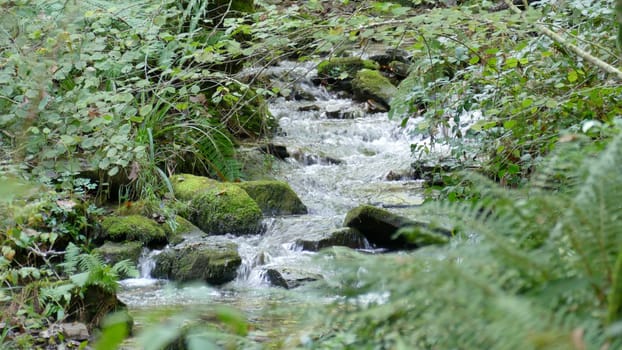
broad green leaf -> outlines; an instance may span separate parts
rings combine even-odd
[[[511,58],[506,59],[505,63],[505,67],[508,68],[513,68],[517,67],[518,63],[518,59],[513,57],[509,57]]]
[[[578,78],[578,74],[576,70],[573,69],[568,72],[567,77],[568,81],[571,83],[575,82]]]
[[[141,117],[145,117],[146,116],[152,111],[153,107],[151,104],[147,104],[143,106],[139,109],[139,114]]]
[[[504,128],[509,130],[514,128],[516,126],[517,122],[516,120],[509,120],[505,122],[504,121],[503,127],[504,125]]]
[[[108,176],[112,176],[110,177],[117,175],[119,171],[119,167],[117,166],[115,166],[111,168],[108,172]]]

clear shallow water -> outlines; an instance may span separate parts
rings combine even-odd
[[[319,239],[334,229],[340,227],[348,210],[361,204],[371,204],[390,208],[417,205],[422,202],[421,185],[418,181],[385,181],[388,172],[408,169],[412,160],[410,152],[410,144],[424,141],[389,119],[386,113],[367,114],[364,105],[337,97],[310,83],[308,79],[314,72],[309,66],[296,67],[290,63],[285,63],[265,73],[276,77],[286,73],[307,96],[314,96],[315,101],[293,101],[280,98],[271,102],[270,109],[279,122],[282,133],[271,141],[275,144],[285,145],[293,157],[274,163],[274,177],[289,183],[308,208],[310,214],[284,217],[269,217],[264,220],[266,230],[263,235],[240,237],[226,236],[221,238],[237,242],[243,261],[235,281],[219,288],[202,285],[181,286],[149,277],[154,252],[147,253],[141,260],[141,278],[123,281],[119,298],[136,311],[162,307],[191,307],[219,304],[231,305],[247,313],[250,319],[259,318],[269,304],[304,303],[305,298],[319,298],[304,288],[286,292],[279,288],[269,286],[263,272],[270,267],[284,267],[303,270],[312,274],[329,275],[331,271],[322,271],[313,258],[315,254],[294,249],[296,239]],[[350,119],[329,119],[326,114],[336,110],[348,111],[357,117]],[[309,159],[331,159],[311,165]],[[315,110],[304,111],[311,104]]]

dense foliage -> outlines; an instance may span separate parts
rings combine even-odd
[[[488,12],[489,1],[464,1],[457,6],[435,1],[238,1],[0,0],[0,158],[2,162],[0,230],[0,301],[3,305],[1,342],[13,328],[23,330],[23,337],[12,337],[7,346],[29,349],[34,343],[27,330],[43,329],[64,319],[92,287],[114,294],[118,278],[136,273],[126,260],[109,267],[93,249],[92,232],[104,200],[171,199],[169,175],[185,171],[233,182],[244,177],[235,147],[241,141],[271,135],[276,126],[264,102],[274,96],[290,97],[292,86],[241,73],[244,67],[262,68],[286,59],[302,62],[333,56],[363,56],[389,48],[405,52],[410,64],[391,104],[390,117],[402,125],[416,124],[415,132],[430,135],[432,143],[412,146],[414,159],[433,156],[435,145],[450,145],[455,162],[478,165],[480,175],[456,174],[417,214],[433,215],[460,232],[448,245],[399,254],[372,257],[341,249],[326,251],[321,259],[343,268],[325,288],[342,296],[334,306],[316,305],[320,315],[292,339],[275,341],[272,346],[330,349],[614,349],[622,346],[622,264],[618,193],[621,189],[622,139],[618,136],[621,89],[617,78],[575,54],[566,44],[577,44],[611,65],[619,62],[616,35],[622,26],[615,21],[614,1],[543,2],[518,14],[510,11]],[[229,309],[216,309],[210,327],[187,323],[195,314],[178,314],[162,327],[149,329],[137,339],[151,349],[186,340],[189,348],[263,347],[248,338],[248,325],[241,314]],[[98,348],[114,348],[128,335],[124,318],[106,329]],[[558,43],[537,30],[542,25],[562,35],[566,43]],[[344,70],[336,79],[353,78]],[[385,72],[396,73],[397,67],[387,66]]]

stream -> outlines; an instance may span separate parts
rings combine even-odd
[[[265,269],[284,267],[301,270],[320,276],[325,274],[313,260],[315,253],[302,251],[293,243],[298,239],[319,239],[341,226],[347,211],[361,204],[370,204],[398,212],[420,204],[423,200],[421,182],[412,180],[389,181],[385,178],[389,171],[407,170],[412,162],[410,144],[423,141],[405,128],[400,128],[398,122],[389,120],[386,113],[366,113],[366,105],[339,96],[311,83],[310,79],[314,74],[313,66],[284,62],[264,73],[277,77],[287,76],[288,81],[296,81],[295,88],[303,92],[307,100],[275,99],[270,103],[271,111],[279,123],[280,131],[271,142],[277,145],[285,145],[292,156],[282,161],[277,159],[272,161],[272,176],[289,184],[308,208],[308,214],[302,215],[264,218],[266,230],[262,235],[234,237],[224,237],[237,242],[243,262],[235,280],[223,286],[192,285],[180,287],[166,281],[152,279],[149,274],[153,266],[153,257],[158,251],[145,252],[140,262],[141,278],[123,281],[119,298],[128,305],[133,312],[161,307],[178,308],[218,304],[232,305],[245,313],[250,320],[260,322],[268,305],[303,303],[306,296],[303,287],[288,291],[271,285],[265,277]]]

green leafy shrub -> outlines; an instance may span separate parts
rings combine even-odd
[[[243,22],[232,20],[222,21],[222,30],[214,31],[202,38],[175,25],[176,18],[191,17],[201,12],[192,2],[178,8],[174,1],[149,1],[139,6],[121,6],[122,10],[116,12],[112,3],[95,1],[80,5],[58,1],[47,1],[8,6],[2,14],[0,77],[2,85],[0,104],[0,126],[8,132],[1,136],[21,145],[13,160],[30,162],[34,173],[58,179],[62,173],[78,174],[88,169],[96,180],[105,179],[138,188],[125,191],[134,197],[144,188],[161,181],[153,167],[171,171],[178,167],[195,168],[197,172],[232,180],[239,177],[239,165],[235,164],[234,141],[224,125],[237,134],[258,136],[264,131],[270,117],[262,99],[249,87],[230,89],[231,80],[217,68],[227,62],[242,62],[252,52],[244,51],[233,37]],[[212,103],[217,104],[225,102],[222,108],[207,107]],[[232,10],[249,10],[236,5]],[[253,108],[245,107],[252,100]]]

